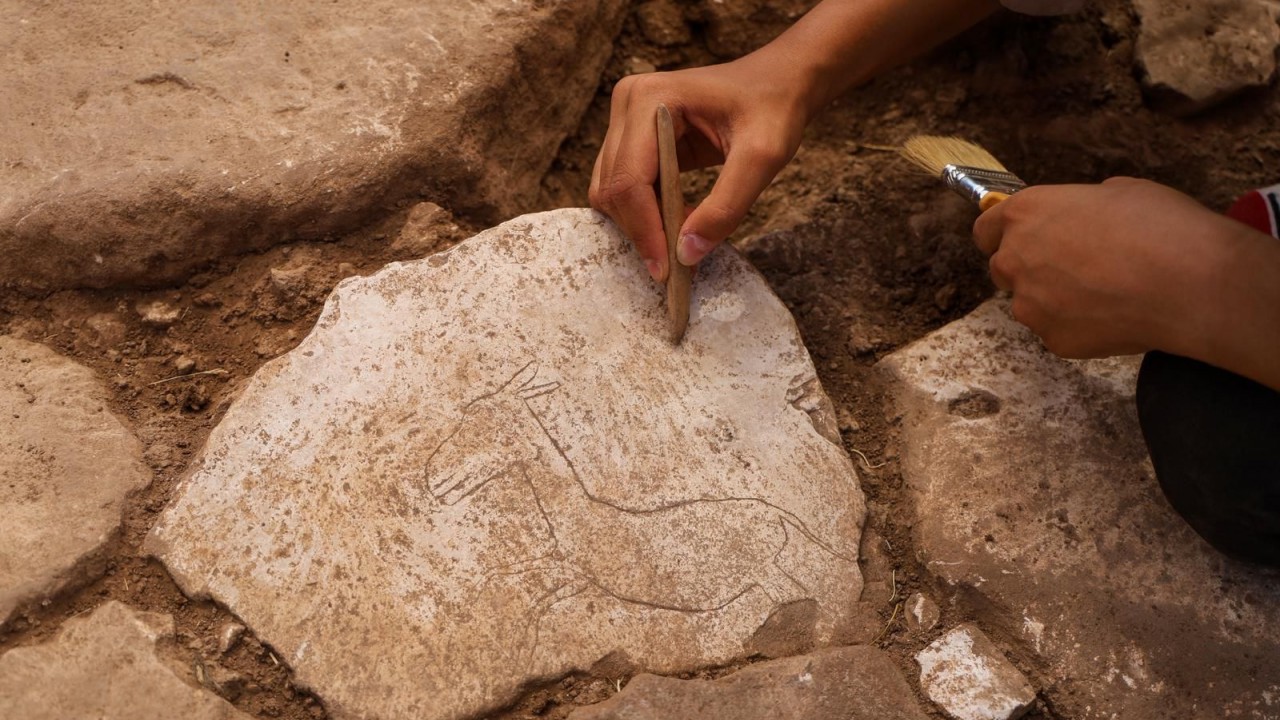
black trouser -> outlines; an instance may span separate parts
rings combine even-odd
[[[1280,393],[1240,376],[1194,360],[1153,351],[1145,356],[1138,379],[1137,402],[1140,423],[1159,481],[1170,503],[1202,537],[1222,552],[1235,558],[1280,566]]]

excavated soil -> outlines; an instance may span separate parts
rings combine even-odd
[[[1011,168],[1033,183],[1097,181],[1118,173],[1146,177],[1172,185],[1221,210],[1239,192],[1275,181],[1280,159],[1280,95],[1273,88],[1241,97],[1188,121],[1147,109],[1133,67],[1134,21],[1123,9],[1111,9],[1068,19],[996,18],[926,57],[840,99],[810,127],[800,153],[760,200],[735,240],[794,312],[823,383],[839,411],[845,445],[860,461],[870,512],[864,548],[868,584],[864,599],[883,600],[879,629],[867,639],[894,652],[909,679],[918,672],[910,656],[923,644],[906,632],[900,604],[911,592],[932,587],[911,546],[912,511],[903,496],[895,429],[886,417],[874,364],[881,356],[966,313],[991,294],[985,261],[968,240],[973,212],[891,154],[863,146],[893,144],[921,132],[965,135],[986,145]],[[171,498],[176,483],[241,384],[266,360],[289,350],[308,333],[329,290],[344,276],[371,273],[391,260],[416,258],[449,246],[481,228],[472,219],[405,205],[374,226],[333,242],[296,244],[217,262],[179,287],[63,292],[47,296],[0,295],[0,332],[42,342],[96,370],[113,388],[113,410],[132,421],[156,480],[128,503],[123,530],[94,561],[106,570],[102,578],[25,611],[0,634],[0,650],[44,641],[68,618],[88,611],[109,598],[176,616],[178,636],[165,651],[188,668],[190,681],[203,683],[255,718],[327,718],[321,702],[292,685],[289,670],[251,632],[225,657],[217,652],[219,631],[235,618],[210,602],[185,599],[159,563],[139,557],[141,540]],[[539,209],[585,205],[589,173],[605,129],[611,84],[628,72],[697,65],[715,61],[698,26],[689,42],[661,47],[644,36],[634,16],[629,18],[595,100],[544,181]],[[564,718],[574,707],[606,699],[624,679],[581,676],[535,688],[498,718]],[[943,625],[974,620],[1019,657],[1015,642],[984,621],[984,607],[963,602],[943,608]],[[145,322],[137,307],[154,301],[166,302],[180,317],[170,325]],[[428,243],[396,241],[406,221],[428,229]],[[705,192],[715,173],[687,175],[691,199]],[[1029,717],[1056,718],[1050,697]],[[736,668],[708,668],[698,676],[721,676]]]

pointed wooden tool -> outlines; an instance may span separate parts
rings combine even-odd
[[[660,205],[667,243],[668,268],[667,289],[667,311],[671,342],[678,345],[682,339],[688,326],[693,268],[680,264],[677,258],[677,247],[679,231],[684,221],[684,202],[679,180],[679,168],[673,122],[666,105],[658,105],[656,120],[658,144]]]

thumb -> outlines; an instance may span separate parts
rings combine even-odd
[[[707,197],[689,216],[682,227],[677,252],[677,260],[686,267],[695,265],[731,234],[739,225],[757,198],[786,163],[788,158],[785,153],[772,150],[755,150],[743,149],[727,155],[723,171]]]

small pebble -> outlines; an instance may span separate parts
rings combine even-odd
[[[220,653],[225,654],[234,648],[240,640],[245,630],[245,626],[238,623],[226,623],[221,629],[219,633],[219,643],[218,648]]]
[[[918,592],[911,595],[906,601],[904,608],[908,630],[914,634],[926,633],[936,626],[940,618],[940,611],[936,603],[927,597]]]
[[[154,301],[149,303],[139,302],[135,308],[143,323],[149,325],[157,327],[167,327],[177,322],[181,315],[181,310],[175,306],[163,301]]]

